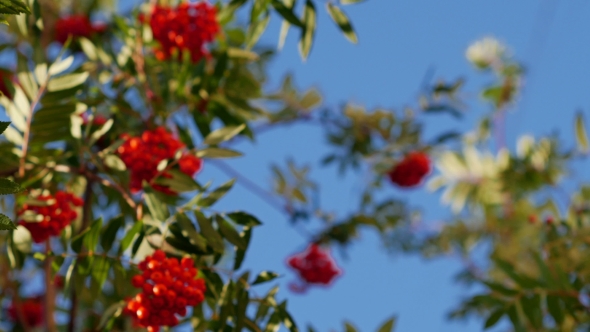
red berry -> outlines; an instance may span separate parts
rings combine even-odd
[[[164,285],[162,284],[157,284],[153,287],[153,291],[154,295],[158,296],[162,296],[166,295],[167,289],[168,288]]]
[[[135,275],[131,280],[132,285],[137,288],[141,288],[143,285],[145,281],[144,277],[140,275]]]
[[[396,184],[401,187],[412,187],[421,183],[423,178],[430,172],[430,161],[427,155],[421,152],[411,152],[403,160],[396,165],[389,171],[388,175],[392,183]]]
[[[137,309],[136,314],[139,319],[146,319],[149,317],[149,313],[148,309],[142,306]]]

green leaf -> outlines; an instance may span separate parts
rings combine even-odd
[[[539,282],[531,278],[521,274],[515,272],[515,268],[510,263],[497,258],[493,260],[499,268],[517,284],[525,289],[531,289],[537,286],[539,286]]]
[[[117,317],[121,314],[127,303],[126,301],[120,301],[111,305],[107,308],[104,311],[101,317],[98,325],[96,329],[98,330],[102,330],[106,326],[108,322]]]
[[[338,26],[347,39],[351,42],[357,44],[358,40],[357,36],[348,18],[344,12],[338,7],[329,2],[326,5],[329,14],[332,19]]]
[[[237,126],[228,126],[214,131],[209,134],[204,140],[204,144],[211,145],[216,145],[232,138],[241,132],[247,126],[244,124]]]
[[[179,225],[182,229],[183,233],[186,232],[186,235],[191,243],[196,246],[202,251],[205,252],[206,250],[207,243],[206,239],[197,232],[195,227],[190,219],[186,215],[182,214],[177,214],[176,219]]]
[[[301,55],[304,60],[308,57],[311,50],[315,34],[316,26],[316,10],[314,5],[311,0],[306,0],[305,4],[303,20],[304,24],[304,28],[302,30],[300,39],[299,44],[299,50]]]
[[[15,182],[5,178],[0,178],[0,195],[14,194],[18,193],[22,191],[22,189],[19,184]]]
[[[378,332],[392,332],[394,329],[395,324],[397,319],[397,317],[393,317],[389,319],[386,322],[381,325],[377,331]]]
[[[242,263],[245,257],[246,251],[247,250],[237,250],[235,254],[234,262],[234,266],[233,269],[236,270],[240,269]],[[249,245],[251,238],[252,233],[252,229],[249,227],[244,227],[243,231],[241,232],[240,237],[245,241],[247,246]]]
[[[0,0],[0,14],[6,14],[15,15],[23,13],[25,14],[29,14],[31,13],[28,7],[25,3],[20,0]]]
[[[266,12],[265,16],[260,20],[257,21],[249,26],[247,35],[246,40],[246,45],[247,49],[251,49],[258,41],[265,30],[270,20],[270,13]]]
[[[152,217],[156,220],[163,222],[167,220],[169,216],[169,212],[166,204],[161,201],[157,196],[155,192],[149,185],[145,184],[144,187],[144,191],[145,201],[149,211]]]
[[[484,326],[484,330],[492,327],[506,314],[506,310],[503,308],[499,308],[491,313],[486,320]]]
[[[96,219],[91,225],[88,232],[85,234],[84,239],[84,243],[87,249],[91,251],[96,251],[99,242],[100,232],[102,227],[102,223],[103,221],[101,216],[100,218]]]
[[[355,4],[366,1],[367,0],[340,0],[340,4],[345,5]]]
[[[158,178],[155,182],[157,184],[167,186],[173,191],[180,193],[184,192],[188,192],[196,190],[202,190],[201,186],[190,176],[186,174],[176,170],[169,170],[166,172],[171,178],[162,177]]]
[[[352,324],[348,322],[344,322],[345,332],[356,332],[358,331]]]
[[[86,71],[82,73],[70,74],[58,77],[50,80],[47,87],[47,91],[51,92],[71,89],[79,86],[86,82],[89,75]]]
[[[564,320],[565,317],[564,312],[563,303],[559,297],[554,295],[547,295],[546,299],[548,311],[555,321],[558,326],[562,324]]]
[[[287,7],[282,1],[278,0],[272,0],[271,4],[280,15],[289,23],[299,27],[304,27],[303,23],[294,13],[292,9],[292,8]]]
[[[120,250],[121,253],[128,249],[136,235],[142,230],[143,226],[143,222],[140,220],[136,222],[135,222],[133,226],[126,233],[121,241],[121,245]]]
[[[240,211],[229,213],[226,215],[236,223],[243,226],[252,227],[259,226],[263,224],[255,217],[245,212],[241,211]]]
[[[258,275],[252,284],[253,285],[255,285],[265,283],[273,280],[280,276],[278,275],[280,274],[270,271],[263,271]]]
[[[575,131],[576,135],[576,139],[579,151],[586,153],[590,150],[590,143],[589,143],[587,131],[585,127],[585,123],[583,113],[579,112],[576,116]]]
[[[0,213],[0,230],[16,230],[17,228],[15,224],[13,223],[9,217],[5,215]]]
[[[199,150],[196,152],[196,156],[200,158],[228,158],[241,157],[243,154],[237,151],[231,150],[232,149],[218,148],[204,148],[206,149]]]
[[[100,294],[103,286],[108,276],[108,273],[110,269],[110,265],[108,261],[107,262],[107,257],[101,256],[95,256],[92,263],[91,272],[92,279],[96,282],[96,287],[92,291],[93,295],[96,296]]]
[[[215,215],[215,219],[221,233],[228,241],[234,245],[240,250],[246,250],[248,245],[244,239],[240,235],[236,229],[227,221],[219,215]]]
[[[126,166],[124,162],[116,155],[112,154],[109,154],[105,156],[104,160],[104,164],[108,167],[114,170],[120,171],[124,171],[126,170]]]
[[[224,248],[223,238],[219,234],[214,228],[209,218],[205,217],[203,213],[199,211],[194,211],[195,216],[199,225],[200,232],[204,236],[208,243],[215,252],[219,253],[223,253],[225,246]]]
[[[0,121],[0,134],[4,133],[4,132],[8,127],[10,124],[10,122],[8,121]]]
[[[208,207],[212,205],[225,195],[233,186],[235,182],[235,179],[231,179],[231,180],[225,183],[213,191],[206,197],[202,199],[197,204],[203,207]]]
[[[125,218],[121,215],[110,220],[107,225],[103,229],[101,235],[101,239],[100,243],[104,251],[107,252],[111,249],[113,244],[116,239],[117,234],[119,230],[125,223]]]

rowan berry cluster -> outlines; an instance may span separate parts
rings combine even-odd
[[[421,183],[423,179],[430,171],[431,166],[430,164],[430,160],[426,154],[421,152],[412,152],[405,156],[405,158],[391,169],[388,173],[388,175],[391,181],[401,187],[412,187]]]
[[[141,190],[143,181],[151,182],[158,174],[157,166],[162,160],[173,158],[178,150],[184,148],[184,144],[175,138],[163,127],[159,127],[154,130],[143,132],[142,136],[132,137],[123,133],[122,138],[126,140],[117,150],[118,154],[131,172],[131,180],[130,187],[132,192],[137,192]],[[181,172],[191,176],[200,171],[203,164],[202,160],[190,154],[184,154],[178,161],[178,166]],[[153,185],[154,189],[170,194],[176,194],[167,187],[160,185]],[[161,176],[166,177],[171,177],[165,171]]]
[[[83,200],[75,195],[61,191],[57,191],[54,196],[48,193],[44,193],[34,198],[38,203],[30,204],[25,203],[17,213],[19,220],[19,224],[27,228],[31,234],[33,241],[37,243],[43,242],[51,236],[56,236],[79,215],[75,212],[74,207],[83,205]]]
[[[153,7],[149,21],[152,31],[154,39],[160,43],[160,48],[156,50],[156,57],[160,60],[164,60],[168,59],[172,56],[174,51],[178,52],[178,58],[182,58],[182,53],[186,50],[190,52],[192,62],[195,63],[208,54],[205,45],[212,42],[219,31],[220,27],[216,19],[216,8],[206,2],[202,1],[197,3],[182,3],[174,8],[157,5]]]
[[[151,332],[159,331],[160,326],[174,326],[178,324],[178,319],[176,315],[185,316],[187,312],[187,306],[195,306],[204,301],[205,283],[202,278],[196,278],[198,270],[194,267],[194,262],[191,258],[185,257],[180,260],[173,258],[167,258],[163,251],[157,250],[152,256],[148,256],[138,265],[143,274],[133,276],[131,281],[133,286],[143,291],[127,302],[125,313],[135,318],[140,326],[145,327]]]
[[[319,245],[312,243],[304,252],[290,257],[287,262],[289,266],[296,270],[300,277],[308,284],[314,284],[329,285],[341,272],[327,250],[322,249]]]
[[[13,302],[12,302],[8,308],[7,313],[10,319],[14,322],[25,323],[30,328],[41,326],[43,322],[43,311],[42,298],[40,297],[26,299],[21,301],[18,306]],[[20,314],[25,321],[26,322],[21,322]]]
[[[90,38],[95,33],[100,33],[106,30],[106,25],[102,24],[92,24],[87,16],[83,15],[74,15],[60,18],[56,23],[55,28],[56,40],[63,45],[71,34],[73,40],[81,37]]]

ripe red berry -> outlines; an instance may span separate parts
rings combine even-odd
[[[116,151],[130,171],[131,179],[130,183],[131,191],[135,193],[143,189],[143,181],[151,182],[159,173],[157,168],[160,162],[165,159],[172,159],[179,149],[183,149],[185,145],[172,136],[163,126],[150,131],[145,131],[140,137],[132,137],[126,134],[121,137],[126,141]],[[190,176],[192,176],[201,170],[202,166],[202,161],[194,156],[185,153],[178,161],[180,171]],[[162,185],[154,184],[153,188],[168,194],[173,195],[176,194],[167,187]],[[171,177],[169,173],[164,172],[161,177]],[[186,167],[187,163],[193,165],[198,165],[198,167]],[[157,257],[161,257],[161,254],[157,254]],[[199,162],[194,161],[195,157]]]
[[[430,171],[430,161],[427,155],[421,152],[413,152],[408,154],[405,158],[391,169],[388,173],[388,175],[392,183],[396,184],[401,187],[412,187],[421,183],[423,179]]]
[[[147,319],[149,316],[149,312],[147,308],[143,306],[142,306],[138,308],[136,312],[138,318],[141,319]]]
[[[139,288],[143,287],[145,280],[143,276],[141,275],[135,275],[131,280],[132,285],[137,288]]]
[[[19,303],[19,309],[22,314],[22,318],[26,321],[26,325],[32,328],[37,327],[42,325],[43,321],[43,307],[41,298],[32,298],[23,300]],[[8,316],[12,321],[16,322],[20,321],[19,311],[14,303],[11,303],[7,311]]]
[[[153,287],[153,291],[154,295],[159,296],[163,296],[165,295],[167,291],[167,287],[165,285],[161,284],[157,284]]]
[[[160,60],[170,59],[176,53],[176,59],[182,59],[184,51],[188,51],[192,62],[197,62],[209,54],[205,46],[213,41],[215,37],[220,30],[220,27],[216,19],[216,8],[205,2],[191,3],[184,2],[174,8],[157,5],[153,7],[149,20],[154,39],[159,42],[160,47],[155,50],[156,57]]]
[[[83,205],[83,201],[79,198],[69,193],[61,191],[56,191],[55,196],[48,194],[42,194],[32,197],[38,201],[44,201],[47,206],[38,205],[24,204],[17,212],[19,218],[19,224],[27,228],[31,234],[34,242],[38,243],[43,242],[51,236],[58,236],[64,228],[77,218],[77,214],[74,210],[74,207]],[[36,220],[32,221],[23,219],[25,215],[29,216],[34,215]]]
[[[296,271],[304,282],[308,284],[318,284],[329,285],[341,272],[334,262],[333,258],[331,258],[328,251],[322,249],[316,244],[312,244],[303,252],[291,257],[287,261],[288,265]]]
[[[59,43],[63,44],[67,41],[70,36],[74,39],[77,39],[81,37],[89,38],[93,34],[93,29],[91,24],[87,16],[81,15],[72,15],[74,16],[63,17],[58,20],[55,26],[56,39]]]
[[[205,283],[203,279],[195,279],[197,271],[191,258],[184,259],[180,262],[174,258],[166,258],[166,254],[162,251],[157,251],[151,256],[147,256],[139,265],[144,267],[144,272],[131,278],[135,287],[141,288],[142,292],[136,295],[134,299],[127,300],[127,304],[124,313],[133,317],[135,322],[140,326],[156,330],[161,326],[174,326],[178,324],[178,319],[175,315],[185,316],[187,312],[187,306],[195,306],[204,301]],[[190,278],[186,283],[184,277]]]

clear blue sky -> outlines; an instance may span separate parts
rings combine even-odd
[[[453,79],[461,76],[467,79],[466,95],[472,99],[482,85],[493,79],[475,72],[465,60],[464,51],[471,42],[487,35],[494,35],[510,46],[517,59],[523,61],[528,71],[521,101],[507,118],[508,144],[513,147],[515,138],[524,133],[539,135],[558,130],[566,142],[572,143],[573,114],[577,109],[589,109],[590,89],[590,33],[590,3],[583,0],[559,1],[533,0],[511,1],[369,0],[362,4],[345,7],[360,38],[359,45],[349,44],[338,32],[322,6],[319,10],[319,29],[311,58],[304,64],[297,55],[297,34],[291,31],[285,47],[271,67],[271,87],[276,87],[285,73],[292,72],[299,87],[317,86],[324,94],[328,106],[334,107],[347,100],[370,107],[379,106],[399,108],[414,103],[418,88],[429,65],[436,69],[435,78]],[[292,312],[301,326],[311,321],[319,331],[343,331],[342,320],[351,320],[362,331],[372,331],[391,314],[399,315],[397,332],[448,331],[482,331],[481,321],[447,322],[444,314],[458,303],[467,290],[453,283],[452,278],[460,263],[453,258],[428,261],[415,257],[391,256],[385,253],[377,237],[368,231],[348,252],[350,259],[346,261],[335,254],[345,273],[330,289],[313,289],[304,295],[291,294],[285,287],[295,277],[284,265],[284,257],[303,248],[306,240],[288,226],[285,217],[239,186],[223,202],[220,207],[235,209],[241,207],[255,213],[266,224],[254,232],[253,245],[244,265],[254,270],[270,269],[285,275],[280,281]],[[328,149],[320,131],[309,125],[271,131],[261,137],[256,145],[242,144],[237,147],[246,153],[246,157],[230,162],[251,180],[270,188],[269,164],[293,157],[300,163],[308,163],[315,166],[312,176],[321,183],[323,208],[343,214],[358,203],[358,191],[364,178],[363,174],[349,175],[344,180],[337,177],[333,168],[321,169],[318,162]],[[427,220],[437,221],[450,215],[440,204],[437,195],[419,189],[409,194],[391,187],[390,195],[397,197],[405,196],[409,202],[423,208]],[[469,129],[488,108],[477,103],[460,123],[446,117],[444,121],[428,121],[428,133],[451,128]],[[262,40],[269,45],[276,45],[280,19],[274,17]],[[212,167],[206,167],[200,179],[215,178],[219,184],[225,177]]]

